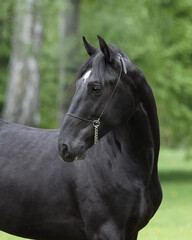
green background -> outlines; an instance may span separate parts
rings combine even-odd
[[[191,42],[192,36],[192,0],[136,0],[131,0],[127,1],[121,0],[82,0],[80,3],[80,16],[78,24],[78,32],[75,36],[71,36],[63,46],[64,51],[70,51],[77,43],[78,47],[72,57],[68,57],[64,64],[71,67],[73,70],[65,80],[66,83],[71,82],[77,69],[83,64],[88,57],[84,49],[82,42],[82,36],[84,35],[90,43],[98,47],[97,34],[101,35],[107,42],[111,42],[119,46],[144,73],[154,92],[156,98],[160,122],[161,136],[161,144],[165,146],[184,148],[185,147],[189,148],[192,142],[192,74],[192,46]],[[59,21],[59,11],[61,7],[65,7],[71,0],[59,0],[55,1],[41,0],[41,13],[43,21],[43,40],[40,55],[38,60],[41,73],[40,90],[40,104],[41,120],[40,127],[45,128],[57,128],[57,122],[56,118],[58,110],[57,106],[58,86],[58,52],[60,52],[58,27]],[[8,80],[8,67],[12,40],[14,7],[18,0],[14,1],[10,0],[0,0],[0,114],[5,100],[6,88]],[[67,89],[63,94],[68,96],[69,92]]]
[[[87,58],[82,42],[82,36],[85,35],[88,41],[98,48],[97,34],[101,35],[107,42],[111,42],[119,46],[144,73],[154,92],[157,104],[160,123],[161,139],[161,148],[159,164],[160,175],[164,196],[160,209],[146,228],[140,232],[139,240],[191,240],[192,232],[192,152],[191,148],[192,140],[192,40],[192,0],[131,0],[127,1],[123,0],[82,0],[80,10],[79,33],[70,39],[69,43],[64,44],[63,48],[70,49],[77,43],[79,47],[75,57],[75,63],[69,58],[67,63],[77,69]],[[56,117],[58,111],[57,106],[58,78],[58,54],[59,48],[58,41],[58,18],[59,10],[64,1],[56,1],[42,0],[41,3],[44,31],[40,57],[38,59],[41,72],[40,93],[40,102],[41,122],[39,127],[46,128],[58,128]],[[13,29],[14,4],[18,1],[8,0],[0,0],[0,113],[1,115],[5,100],[8,77]],[[0,240],[13,239],[21,239],[1,232]],[[76,71],[64,80],[70,83]],[[64,90],[63,94],[67,94]]]

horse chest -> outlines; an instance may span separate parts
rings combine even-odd
[[[137,184],[133,179],[129,179],[123,171],[116,171],[112,174],[109,174],[108,171],[96,170],[95,172],[91,172],[89,176],[88,172],[83,174],[81,181],[78,180],[77,193],[77,199],[80,199],[79,203],[80,207],[80,211],[85,219],[94,218],[103,219],[103,221],[107,221],[106,217],[107,218],[115,218],[117,222],[118,222],[124,225],[131,219],[139,219],[141,212],[141,204],[143,205],[142,208],[145,208],[146,202],[144,191],[144,189],[142,189],[142,185]]]

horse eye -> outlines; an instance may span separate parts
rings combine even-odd
[[[102,89],[100,85],[93,85],[91,89],[91,93],[97,95],[99,95],[100,94]]]

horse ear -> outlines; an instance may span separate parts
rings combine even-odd
[[[99,50],[87,42],[86,38],[83,36],[83,42],[86,50],[89,56],[91,56],[95,54],[95,53]]]
[[[112,63],[114,62],[116,58],[115,56],[116,56],[114,52],[112,50],[107,44],[103,38],[98,35],[97,38],[98,36],[101,51],[102,51],[107,61]]]
[[[102,51],[106,58],[106,59],[110,61],[110,51],[108,46],[104,39],[98,35],[97,38],[98,36],[101,51]]]

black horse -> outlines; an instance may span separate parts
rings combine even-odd
[[[138,231],[145,226],[152,217],[158,208],[162,199],[162,193],[158,177],[157,164],[160,144],[159,135],[159,127],[155,101],[152,91],[143,74],[136,66],[132,64],[128,57],[114,45],[108,46],[104,40],[98,36],[100,45],[100,51],[92,46],[84,39],[84,44],[90,58],[82,67],[77,76],[77,84],[76,91],[61,129],[59,139],[59,148],[62,158],[66,161],[71,161],[84,158],[86,159],[78,164],[73,166],[73,175],[75,188],[75,197],[79,210],[79,220],[81,219],[84,225],[82,230],[80,224],[77,228],[85,232],[88,239],[101,240],[133,240],[137,239]]]
[[[141,71],[131,63],[127,56],[115,46],[109,47],[103,39],[99,37],[101,51],[88,44],[84,37],[84,44],[90,58],[83,66],[77,75],[77,89],[68,112],[64,120],[61,130],[43,130],[10,123],[0,120],[0,229],[15,235],[34,239],[49,240],[136,240],[138,231],[146,225],[158,208],[162,198],[162,194],[157,171],[157,164],[159,149],[159,128],[155,102],[152,92]],[[58,153],[58,145],[60,154],[66,162],[62,161]]]

